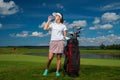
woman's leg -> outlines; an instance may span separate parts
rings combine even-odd
[[[53,53],[49,53],[48,60],[46,66],[47,71],[48,70],[51,62],[54,56],[54,54]]]
[[[56,72],[59,72],[60,68],[61,60],[61,54],[57,54],[57,67]]]
[[[49,53],[48,60],[46,64],[46,68],[43,74],[43,76],[46,76],[48,73],[48,69],[51,62],[54,56],[54,54],[53,53]]]
[[[56,72],[56,76],[60,76],[59,70],[60,70],[61,58],[61,54],[57,54],[57,67]]]

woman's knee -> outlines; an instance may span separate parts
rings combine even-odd
[[[49,62],[50,61],[54,58],[48,58]]]
[[[54,56],[54,54],[53,53],[49,53],[48,60],[52,60]]]
[[[61,54],[57,54],[57,60],[60,61],[61,61]]]

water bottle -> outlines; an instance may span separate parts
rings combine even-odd
[[[51,19],[52,22],[54,20],[54,16],[52,16],[50,14],[49,18]]]

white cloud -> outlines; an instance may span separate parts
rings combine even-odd
[[[47,36],[51,34],[51,31],[47,31],[49,32],[44,35],[45,36]]]
[[[16,34],[16,37],[27,37],[28,35],[28,31],[23,31],[20,33]]]
[[[96,17],[93,23],[93,24],[97,24],[100,23],[100,19]]]
[[[118,24],[119,23],[120,15],[117,15],[117,14],[113,12],[109,13],[111,12],[107,12],[105,13],[100,17],[102,18],[97,18],[97,16],[93,22],[93,26],[89,27],[90,30],[103,29],[109,29],[113,28],[114,23],[115,24]]]
[[[99,29],[100,26],[98,25],[96,25],[92,27],[89,27],[90,30],[94,30]]]
[[[109,30],[108,33],[113,33],[114,31],[113,30]]]
[[[3,25],[0,23],[0,27],[1,29]]]
[[[48,33],[43,34],[43,32],[41,32],[35,31],[30,33],[29,31],[23,31],[19,33],[14,34],[16,33],[10,34],[8,34],[12,37],[33,37],[31,36],[38,37],[43,37],[47,36],[51,34],[51,31],[46,32]]]
[[[28,32],[29,33],[28,31],[22,31],[21,33],[14,34],[14,33],[9,35],[12,37],[28,37],[29,36]]]
[[[106,22],[112,22],[117,20],[120,19],[120,15],[115,14],[117,13],[110,12],[112,13],[108,12],[106,14],[105,12],[102,16],[102,20]]]
[[[43,28],[46,22],[45,21],[37,27],[42,28]]]
[[[116,3],[111,3],[106,5],[102,7],[101,6],[101,10],[115,10],[120,9],[120,2],[114,2]]]
[[[98,46],[102,44],[102,43],[106,45],[119,44],[120,44],[120,36],[119,36],[112,34],[110,35],[105,36],[101,36],[94,38],[88,38],[82,37],[79,39],[80,43],[80,46]]]
[[[89,27],[90,30],[103,29],[110,29],[114,26],[110,24],[98,25],[100,24],[93,26],[94,27]]]
[[[67,23],[65,24],[69,24],[67,26],[69,27],[67,28],[78,27],[85,27],[87,24],[86,20],[80,20],[76,21],[72,21],[74,22],[70,24]]]
[[[3,15],[9,15],[17,13],[19,10],[18,6],[16,5],[14,1],[4,2],[4,0],[0,0],[0,14]]]
[[[109,4],[104,4],[99,6],[101,7],[86,7],[86,9],[94,11],[106,11],[119,10],[120,8],[120,0],[119,2],[115,0],[113,0],[115,1]]]
[[[36,32],[32,32],[32,36],[41,37],[43,37],[43,33],[41,32],[40,32],[34,31]]]
[[[105,25],[101,25],[100,28],[101,29],[110,29],[114,26],[110,24],[103,24]]]
[[[57,3],[56,6],[59,10],[60,9],[65,10],[64,6],[59,3]]]
[[[51,31],[47,31],[49,32],[44,34],[43,32],[33,31],[35,32],[32,32],[31,36],[39,37],[43,37],[47,36],[51,34]]]
[[[60,3],[54,3],[56,4],[52,3],[49,3],[43,2],[41,5],[44,7],[52,9],[54,8],[65,11],[65,7]]]

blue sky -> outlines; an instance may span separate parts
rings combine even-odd
[[[78,39],[81,46],[98,46],[103,43],[103,44],[107,45],[116,44],[120,44],[120,1],[118,0],[0,0],[0,46],[22,46],[26,45],[29,46],[49,45],[50,37],[50,31],[44,31],[43,28],[44,23],[47,21],[47,17],[53,13],[54,12],[60,12],[63,14],[64,18],[64,23],[67,27],[68,29],[68,33],[74,30],[72,29],[73,25],[74,25],[82,27],[81,33],[79,38]]]

